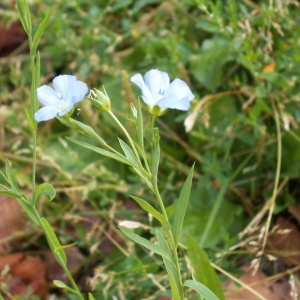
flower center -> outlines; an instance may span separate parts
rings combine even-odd
[[[161,86],[158,93],[159,93],[160,96],[164,96],[166,89],[165,90],[164,86]]]

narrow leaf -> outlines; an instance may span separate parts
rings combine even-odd
[[[19,189],[17,181],[13,172],[8,161],[6,161],[6,174],[10,185],[12,189],[14,189],[16,191],[20,192],[20,189]]]
[[[17,198],[22,197],[22,194],[14,191],[8,190],[2,190],[1,192],[0,190],[0,194],[5,195],[11,197]]]
[[[34,36],[33,41],[31,45],[31,55],[34,55],[36,51],[38,45],[41,37],[49,21],[50,17],[52,13],[51,10],[44,18],[40,24]]]
[[[183,285],[183,286],[190,287],[207,300],[220,300],[213,292],[204,285],[200,283],[195,280],[186,280]]]
[[[139,169],[135,167],[133,167],[134,171],[145,181],[148,187],[152,190],[153,190],[153,186],[152,184],[146,175],[147,174],[145,174]]]
[[[149,250],[170,260],[172,260],[170,253],[158,245],[157,245],[142,237],[136,234],[130,230],[125,228],[119,227],[122,232],[129,238],[140,245],[141,245],[148,249]]]
[[[206,286],[211,290],[218,296],[220,300],[225,300],[225,299],[220,281],[214,269],[211,265],[209,259],[207,255],[195,238],[188,236],[188,256],[193,270],[193,274],[196,280],[200,282]]]
[[[93,151],[99,154],[104,156],[118,161],[125,164],[132,166],[134,166],[131,161],[130,162],[127,158],[120,154],[116,154],[110,151],[97,147],[81,141],[70,138],[67,137],[67,139],[74,143],[79,145],[85,148]]]
[[[31,19],[29,9],[27,2],[27,0],[16,0],[17,5],[21,22],[25,31],[29,37],[31,34],[31,28],[32,30]]]
[[[143,121],[143,117],[142,112],[140,99],[138,97],[138,101],[137,118],[137,133],[139,144],[140,144],[143,149],[144,147],[144,134]]]
[[[174,263],[173,261],[168,260],[163,257],[163,260],[169,276],[172,293],[174,299],[179,300],[183,299],[183,292],[181,283],[181,279],[180,279]],[[161,234],[159,230],[157,230],[156,233],[157,238],[158,242],[159,245],[171,254],[171,252],[167,242]]]
[[[59,280],[55,280],[54,279],[53,284],[56,286],[60,288],[62,288],[68,290],[68,291],[73,293],[76,294],[77,294],[77,291],[76,291],[68,286],[63,282]]]
[[[167,219],[152,206],[146,201],[138,197],[134,196],[129,196],[138,203],[142,209],[149,213],[161,223],[163,227],[164,227],[168,230],[170,229],[170,225]]]
[[[153,128],[153,132],[152,133],[153,137],[152,146],[152,154],[151,169],[153,178],[155,185],[157,182],[157,177],[159,164],[160,158],[160,148],[159,141],[160,137],[159,136],[159,132],[158,128]]]
[[[6,177],[2,171],[0,171],[0,175],[3,179],[4,181],[5,179],[6,183],[10,184],[9,183],[8,178]]]
[[[25,110],[26,114],[27,120],[32,131],[36,131],[37,129],[37,123],[34,119],[32,115],[30,110],[28,109]]]
[[[44,184],[41,184],[35,189],[33,197],[35,198],[33,200],[35,205],[39,198],[39,197],[44,194],[49,196],[50,200],[49,198],[50,201],[54,199],[56,195],[56,192],[54,188],[51,184],[47,183],[42,183]]]
[[[59,117],[57,116],[56,118],[63,124],[68,127],[73,129],[81,134],[89,136],[93,138],[98,141],[101,145],[105,146],[107,145],[105,141],[97,134],[91,126],[84,124],[83,123],[71,118]]]
[[[88,293],[88,300],[95,300],[95,299],[91,293]],[[0,298],[0,300],[1,300],[1,299]]]
[[[76,245],[78,243],[76,242],[75,242],[71,244],[58,247],[55,248],[55,252],[57,252],[62,249],[65,249],[70,248]]]
[[[50,247],[58,263],[62,266],[66,266],[67,262],[66,254],[65,253],[63,249],[61,249],[61,245],[54,231],[51,226],[46,219],[42,218],[41,220],[42,220],[44,232],[45,234]]]
[[[122,139],[118,138],[120,145],[124,153],[128,160],[132,162],[133,164],[137,166],[138,165],[138,161],[137,158],[131,149]]]
[[[40,85],[40,53],[38,50],[37,52],[35,64],[35,70],[34,74],[35,89]],[[37,102],[37,109],[38,107],[38,100]]]
[[[172,233],[174,237],[175,246],[177,246],[179,241],[181,231],[183,224],[184,219],[189,198],[192,183],[192,179],[193,175],[194,165],[193,165],[189,172],[188,176],[184,184],[178,200],[175,207],[175,210],[173,218],[172,229]]]

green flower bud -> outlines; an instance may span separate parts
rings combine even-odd
[[[111,103],[109,98],[106,92],[104,86],[103,88],[104,92],[98,90],[94,88],[94,90],[91,90],[89,95],[88,98],[92,104],[97,110],[101,112],[105,112],[109,111],[111,107]]]

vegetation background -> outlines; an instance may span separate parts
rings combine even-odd
[[[68,0],[29,0],[33,23],[37,27],[47,12],[52,9],[52,16],[40,43],[42,84],[49,84],[54,77],[60,74],[72,74],[92,87],[100,88],[104,85],[115,111],[129,127],[128,116],[130,102],[136,103],[139,92],[129,81],[129,77],[138,72],[143,74],[153,68],[168,72],[172,79],[177,77],[186,80],[196,97],[189,112],[171,111],[157,121],[161,131],[162,154],[159,177],[162,193],[171,214],[174,202],[191,165],[196,162],[194,183],[182,236],[182,268],[189,277],[185,247],[188,234],[194,236],[206,250],[217,269],[224,284],[226,299],[234,299],[241,290],[233,292],[233,282],[228,283],[226,273],[242,279],[246,285],[252,286],[268,299],[298,299],[288,293],[297,290],[300,260],[299,205],[300,137],[300,82],[300,7],[298,1],[288,0],[180,0],[159,1],[155,0]],[[129,198],[129,194],[142,195],[154,205],[151,195],[130,169],[68,143],[64,137],[77,135],[53,120],[39,124],[37,181],[52,183],[59,193],[55,201],[41,203],[40,210],[55,227],[63,244],[78,242],[70,254],[75,274],[85,289],[94,288],[96,299],[157,299],[169,293],[160,260],[123,238],[116,226],[122,220],[140,221],[140,232],[149,237],[152,221],[138,209]],[[2,167],[7,159],[11,161],[22,189],[26,192],[31,191],[31,137],[24,110],[29,104],[31,73],[27,39],[18,20],[18,13],[14,1],[2,0],[0,10],[0,158]],[[0,220],[0,270],[14,254],[11,269],[35,257],[40,259],[42,272],[24,279],[21,271],[17,283],[11,284],[13,275],[2,272],[0,276],[0,291],[15,299],[30,299],[30,292],[44,298],[49,293],[58,295],[54,299],[71,299],[70,295],[59,294],[51,285],[52,276],[62,276],[47,255],[47,244],[40,232],[23,218],[13,200],[1,196],[0,205],[3,215]],[[85,99],[78,106],[74,117],[98,129],[104,139],[117,147],[116,134],[123,136],[105,114],[98,114]],[[246,278],[251,262],[259,276]],[[22,285],[32,289],[26,292]]]

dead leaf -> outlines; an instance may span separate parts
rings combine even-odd
[[[26,219],[22,213],[22,209],[20,205],[16,199],[6,196],[0,194],[0,209],[1,213],[0,224],[0,254],[7,254],[13,249],[15,244],[20,242],[20,237],[16,235],[17,231],[23,230],[26,223]]]
[[[0,273],[3,272],[4,268],[8,266],[7,272],[3,273],[0,281],[5,284],[8,290],[13,296],[22,295],[30,291],[31,295],[35,295],[42,298],[46,297],[48,293],[46,279],[46,268],[44,264],[39,257],[27,256],[21,253],[17,253],[5,256],[0,258]]]
[[[273,291],[272,287],[272,283],[266,280],[265,274],[259,269],[253,276],[252,272],[252,268],[249,266],[245,266],[241,268],[244,272],[241,278],[239,278],[240,281],[249,286],[266,299],[278,300],[282,300],[281,296]],[[238,287],[234,281],[230,280],[224,282],[224,290],[226,291],[225,295],[227,300],[253,300],[259,299],[257,296],[247,289],[243,287]]]
[[[274,72],[274,71],[276,67],[276,63],[274,62],[273,62],[269,64],[264,66],[262,70],[263,73],[267,73]]]
[[[300,232],[296,226],[287,220],[281,217],[279,217],[276,222],[278,228],[275,233],[272,234],[269,239],[269,243],[273,250],[275,250],[277,256],[281,257],[284,262],[289,266],[294,266],[300,264]]]

